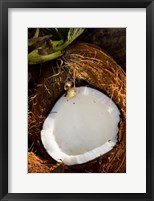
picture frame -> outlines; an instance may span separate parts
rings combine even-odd
[[[125,1],[119,0],[110,0],[106,1],[102,0],[98,1],[89,0],[85,0],[81,2],[80,0],[70,1],[63,0],[59,1],[49,0],[44,1],[40,0],[26,0],[28,1],[14,0],[6,1],[0,0],[0,13],[2,13],[2,16],[0,20],[1,32],[1,44],[0,53],[1,57],[0,62],[0,110],[0,145],[1,149],[0,154],[0,198],[2,201],[9,200],[42,200],[82,200],[113,200],[118,201],[119,199],[123,201],[134,200],[147,200],[151,201],[154,200],[154,196],[152,190],[154,187],[154,157],[154,148],[153,150],[154,143],[154,139],[152,135],[154,131],[153,123],[154,105],[154,91],[153,93],[154,85],[153,79],[154,75],[153,66],[154,65],[153,58],[153,54],[154,42],[153,38],[154,32],[154,15],[151,14],[154,13],[154,1],[150,0],[149,1],[143,0],[129,0]],[[38,193],[8,193],[8,129],[8,114],[9,110],[8,105],[8,61],[8,8],[146,8],[146,193],[83,193]]]

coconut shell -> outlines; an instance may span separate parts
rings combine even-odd
[[[67,80],[75,80],[76,86],[89,85],[87,86],[93,87],[107,94],[117,105],[120,110],[121,114],[119,123],[118,142],[116,146],[107,154],[87,163],[79,165],[69,166],[63,165],[63,172],[82,172],[86,173],[91,172],[100,172],[109,173],[122,172],[126,172],[126,78],[125,74],[121,68],[111,57],[99,49],[92,45],[83,43],[78,43],[73,45],[67,50],[65,54],[57,64],[50,63],[50,62],[44,65],[41,70],[40,77],[33,94],[29,99],[28,129],[29,135],[29,141],[33,143],[33,147],[39,157],[46,161],[50,161],[50,168],[54,167],[58,163],[55,161],[48,155],[41,142],[40,136],[40,132],[42,128],[43,123],[48,114],[59,97],[64,93],[64,85]]]

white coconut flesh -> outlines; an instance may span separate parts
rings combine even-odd
[[[110,151],[116,144],[117,140],[118,128],[118,124],[120,120],[120,112],[115,103],[108,96],[97,90],[89,87],[76,87],[77,94],[73,97],[68,100],[64,95],[58,100],[52,109],[50,113],[43,124],[43,128],[41,132],[41,136],[42,142],[45,148],[49,155],[57,161],[63,162],[64,164],[69,165],[81,164],[87,162],[96,158]]]

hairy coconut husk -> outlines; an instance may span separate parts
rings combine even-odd
[[[116,103],[119,108],[121,112],[120,120],[119,124],[118,141],[117,145],[107,154],[87,163],[79,165],[69,166],[64,165],[63,171],[66,172],[114,172],[126,172],[126,79],[125,75],[123,71],[112,58],[94,46],[89,44],[82,43],[78,43],[70,47],[62,58],[60,63],[55,66],[53,66],[49,63],[43,66],[41,71],[41,75],[39,80],[36,86],[33,96],[30,97],[29,102],[28,125],[29,139],[32,144],[33,142],[33,147],[37,154],[41,157],[46,161],[50,161],[50,168],[54,167],[58,163],[49,156],[43,146],[41,142],[40,136],[40,132],[44,121],[54,104],[57,100],[64,92],[64,85],[67,80],[75,79],[76,86],[87,85],[96,88],[101,91],[105,93]]]
[[[28,172],[31,173],[48,173],[55,172],[60,173],[58,172],[63,172],[63,166],[59,163],[54,164],[56,165],[51,164],[53,165],[50,165],[49,161],[45,160],[43,160],[39,157],[33,152],[28,152]]]

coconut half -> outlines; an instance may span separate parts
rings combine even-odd
[[[52,109],[50,113],[44,122],[42,131],[41,132],[41,139],[44,146],[49,155],[57,161],[60,161],[67,165],[71,165],[80,164],[87,162],[96,158],[110,151],[116,144],[117,140],[118,128],[118,124],[120,120],[120,111],[116,105],[108,96],[97,90],[89,87],[76,87],[77,93],[73,98],[69,99],[64,95],[58,100]]]

